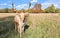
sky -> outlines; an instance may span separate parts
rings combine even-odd
[[[44,9],[51,5],[51,4],[55,4],[53,5],[57,8],[60,8],[60,0],[0,0],[0,9],[5,8],[12,8],[12,6],[11,5],[13,1],[14,4],[14,8],[18,10],[25,8],[23,9],[28,9],[28,3],[31,2],[31,8],[34,7],[34,6],[37,2],[39,5],[39,2],[42,6],[42,9]]]

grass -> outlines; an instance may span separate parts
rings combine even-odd
[[[58,14],[59,15],[54,14],[48,15],[50,14],[30,14],[27,18],[27,22],[26,23],[28,27],[29,25],[28,29],[27,26],[24,34],[22,37],[23,38],[60,38],[60,15]],[[13,17],[7,17],[5,18],[0,18],[0,38],[19,38],[19,33],[18,32],[14,32],[14,28]]]

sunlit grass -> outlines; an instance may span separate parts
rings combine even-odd
[[[46,14],[37,14],[33,15],[35,14],[30,14],[27,18],[27,22],[25,23],[29,26],[25,31],[24,36],[23,34],[22,38],[60,38],[60,15],[50,14],[52,15]],[[19,38],[19,33],[18,32],[14,32],[14,28],[13,17],[7,17],[7,19],[5,18],[6,19],[2,19],[4,18],[0,19],[0,21],[4,21],[2,22],[0,22],[0,38]]]

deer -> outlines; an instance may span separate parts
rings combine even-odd
[[[26,20],[25,21],[26,18],[25,17],[29,15],[27,14],[26,14],[22,12],[23,13],[17,13],[15,17],[14,18],[15,30],[15,32],[17,28],[21,38],[23,32],[24,35],[24,28]]]

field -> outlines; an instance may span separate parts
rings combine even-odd
[[[41,13],[37,14],[29,14],[29,16],[27,18],[25,30],[24,36],[23,34],[22,38],[60,38],[60,14],[58,13]],[[0,38],[19,38],[19,33],[18,32],[14,32],[14,26],[13,19],[14,15],[12,15],[8,16],[8,14],[5,18],[5,16],[0,14]]]

